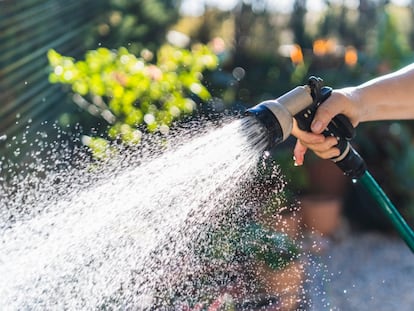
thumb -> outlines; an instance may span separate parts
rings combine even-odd
[[[334,91],[330,97],[324,102],[320,105],[316,111],[314,119],[312,122],[311,127],[312,132],[319,134],[323,132],[331,121],[337,114],[344,113],[343,109],[347,106],[344,100],[344,94]]]
[[[323,131],[328,125],[334,116],[335,116],[329,108],[328,103],[321,105],[317,110],[314,118],[312,122],[311,127],[312,132],[319,134],[323,132]]]

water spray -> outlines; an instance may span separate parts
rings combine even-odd
[[[317,77],[311,76],[308,81],[307,85],[297,87],[276,99],[265,101],[247,110],[246,115],[256,117],[264,126],[267,132],[269,143],[269,147],[273,147],[284,141],[290,136],[293,125],[293,119],[295,119],[299,128],[303,130],[310,131],[312,120],[318,108],[332,93],[332,88],[323,85],[323,80]],[[338,143],[336,147],[340,150],[340,155],[331,159],[341,170],[355,182],[360,182],[375,200],[392,224],[414,254],[414,232],[407,223],[372,176],[367,169],[367,166],[364,160],[352,146],[350,142],[355,136],[355,130],[347,117],[341,114],[333,118],[323,133],[326,137],[331,136],[336,137]]]

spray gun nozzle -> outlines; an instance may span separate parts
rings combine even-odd
[[[290,136],[293,125],[293,117],[305,107],[309,106],[313,101],[310,88],[307,86],[299,86],[276,99],[265,101],[247,110],[245,115],[251,115],[256,117],[264,126],[267,130],[269,135],[269,146],[272,147],[286,140]]]
[[[247,110],[246,115],[254,116],[262,123],[268,132],[269,142],[269,147],[273,147],[287,139],[291,133],[293,125],[293,118],[295,118],[299,128],[306,131],[310,131],[310,127],[317,109],[319,105],[329,97],[332,91],[330,87],[323,86],[323,80],[313,76],[309,78],[307,85],[297,87],[277,99],[265,101]],[[331,122],[323,133],[326,136],[333,136],[337,138],[338,142],[337,147],[340,151],[341,155],[333,160],[343,171],[347,175],[353,178],[358,178],[366,171],[366,166],[364,161],[348,142],[355,136],[354,128],[348,119],[343,115],[337,115]]]

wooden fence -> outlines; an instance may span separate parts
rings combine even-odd
[[[53,120],[62,110],[62,103],[66,96],[59,86],[50,84],[48,80],[49,67],[46,54],[50,47],[63,54],[78,57],[85,51],[85,35],[96,20],[98,12],[104,1],[94,0],[73,0],[69,1],[57,0],[0,0],[0,155],[6,152],[8,140],[21,132],[29,121],[32,125],[32,130],[44,120]]]

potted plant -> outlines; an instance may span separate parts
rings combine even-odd
[[[304,275],[304,266],[300,259],[300,252],[298,247],[287,234],[270,230],[259,224],[253,223],[247,229],[244,235],[243,251],[251,258],[251,272],[255,281],[252,292],[256,294],[261,294],[270,297],[277,297],[278,310],[288,311],[295,310],[301,302],[301,294],[303,289]]]
[[[230,296],[236,309],[245,307],[251,309],[268,304],[279,304],[282,310],[293,310],[300,301],[304,277],[304,271],[303,264],[300,259],[300,251],[297,245],[297,238],[300,234],[294,232],[299,229],[287,229],[285,221],[277,227],[266,221],[264,216],[270,216],[293,212],[286,207],[288,194],[284,190],[274,163],[268,163],[269,159],[265,159],[260,164],[256,177],[241,187],[245,190],[240,201],[230,203],[206,223],[201,235],[193,244],[195,259],[191,266],[198,267],[196,273],[192,273],[191,278],[183,282],[184,286],[183,295],[172,295],[185,303],[187,299],[185,293],[192,292],[188,304],[190,308],[201,308],[206,311],[212,304],[214,308],[219,306],[224,296],[228,306]]]
[[[195,283],[199,291],[203,294],[198,300],[202,305],[192,303],[190,307],[203,306],[202,310],[213,310],[220,306],[219,310],[236,310],[247,308],[253,310],[267,304],[275,306],[277,304],[281,310],[295,310],[295,306],[300,303],[304,279],[304,267],[300,257],[300,250],[295,241],[285,233],[278,232],[254,221],[254,217],[248,217],[248,221],[239,223],[230,221],[226,222],[219,226],[212,226],[206,234],[205,241],[199,254],[201,264],[207,267],[202,274],[198,275]]]

